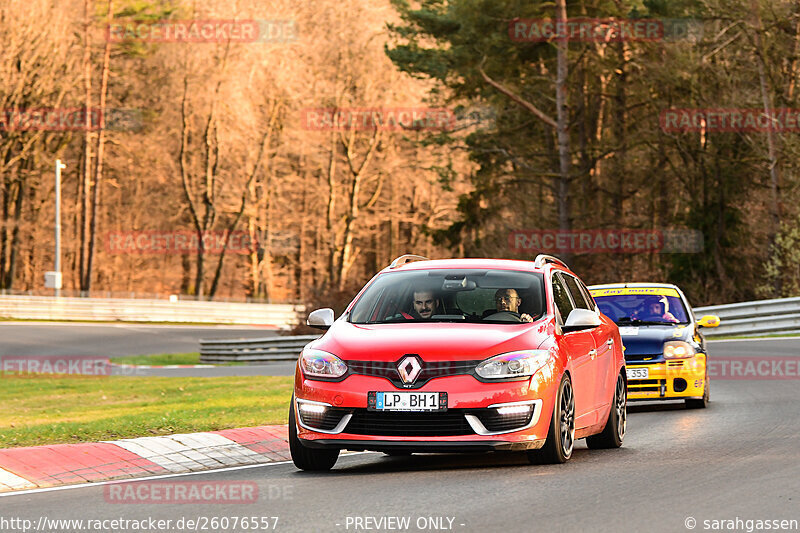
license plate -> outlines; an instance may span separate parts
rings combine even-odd
[[[649,375],[649,369],[645,367],[643,368],[626,368],[627,376],[628,379],[648,379]]]
[[[420,392],[398,391],[396,392],[370,392],[368,395],[368,409],[375,411],[404,411],[413,412],[436,411],[442,411],[447,409],[447,393],[439,392]]]

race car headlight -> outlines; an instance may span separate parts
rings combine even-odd
[[[324,351],[307,348],[302,351],[300,359],[301,368],[304,374],[309,377],[336,378],[343,376],[347,371],[347,367],[346,363],[336,356],[330,353]]]
[[[694,347],[685,341],[669,341],[664,344],[664,355],[665,359],[681,359],[693,357],[696,353]]]
[[[524,350],[497,355],[485,360],[476,366],[476,371],[477,375],[485,379],[504,379],[531,376],[548,362],[550,358],[550,353],[546,350]]]

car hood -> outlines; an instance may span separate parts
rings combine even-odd
[[[521,349],[536,349],[547,337],[547,319],[530,324],[494,324],[412,323],[368,325],[337,321],[323,337],[309,344],[308,346],[332,353],[345,360],[395,361],[405,354],[417,354],[425,360],[478,360],[509,351]]]
[[[620,332],[625,350],[626,359],[630,359],[631,356],[648,355],[656,355],[660,357],[663,353],[663,345],[666,341],[675,340],[687,340],[691,335],[690,327],[683,325],[674,326],[670,325],[651,325],[649,326],[619,326]]]

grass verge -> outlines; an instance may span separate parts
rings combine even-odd
[[[0,389],[0,448],[63,443],[74,443],[253,426],[286,423],[293,378],[260,376],[191,378],[141,377],[123,377],[15,375],[4,374]]]
[[[113,357],[111,361],[118,364],[141,365],[161,366],[170,365],[195,365],[200,364],[200,354],[197,352],[193,353],[160,354],[148,355],[127,356],[119,357]]]
[[[192,353],[162,354],[125,356],[111,358],[111,363],[121,364],[151,366],[184,365],[196,365],[201,364],[199,351]],[[233,361],[232,362],[214,363],[213,366],[240,366],[247,365],[249,362]]]

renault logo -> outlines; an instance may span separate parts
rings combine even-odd
[[[415,381],[422,369],[419,358],[416,356],[406,356],[398,362],[397,369],[399,374],[404,384],[410,385]]]

